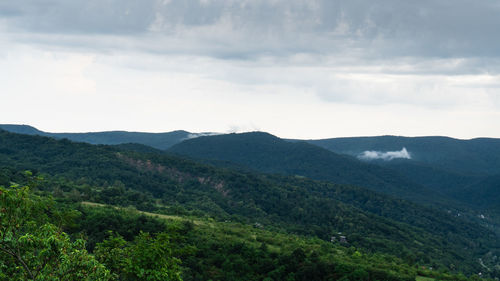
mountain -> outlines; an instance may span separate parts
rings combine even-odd
[[[428,202],[430,198],[444,200],[438,194],[406,179],[394,171],[375,165],[364,163],[350,156],[337,154],[317,146],[304,142],[290,142],[264,132],[254,132],[250,133],[232,134],[201,137],[184,141],[171,147],[168,152],[186,156],[196,159],[200,159],[220,161],[227,161],[248,167],[257,171],[307,177],[318,180],[325,180],[336,183],[356,185],[366,187],[376,191],[395,196],[422,202]],[[214,165],[220,163],[211,161]]]
[[[317,140],[308,140],[307,142],[324,148],[337,153],[352,155],[356,157],[367,151],[379,151],[383,152],[392,151],[398,151],[405,147],[409,153],[412,161],[429,165],[447,171],[453,171],[467,175],[492,175],[500,172],[500,139],[488,138],[479,138],[468,140],[463,140],[445,137],[411,137],[389,136],[380,136],[376,137],[363,137],[337,138]]]
[[[397,152],[404,148],[410,159],[403,158],[390,160],[374,159],[370,160],[366,157],[361,157],[369,162],[396,171],[410,180],[421,185],[437,191],[454,200],[458,200],[479,212],[491,213],[496,221],[500,223],[500,208],[496,207],[499,198],[500,178],[500,139],[488,138],[479,138],[467,140],[463,140],[444,137],[411,137],[382,136],[376,137],[339,138],[319,140],[312,140],[308,142],[338,153],[342,153],[357,157],[369,155],[383,155],[391,152]]]
[[[302,175],[317,179],[329,180],[341,183],[363,185],[382,192],[422,202],[432,200],[441,202],[448,200],[458,200],[471,206],[486,206],[470,199],[482,193],[475,191],[486,178],[500,173],[499,158],[499,140],[483,138],[468,140],[460,140],[443,137],[419,137],[415,138],[388,136],[375,137],[339,138],[319,140],[308,140],[307,142],[327,149],[334,152],[351,156],[338,161],[339,157],[329,157],[321,156],[324,152],[315,151],[312,157],[299,153],[291,165],[285,165],[276,159],[266,164],[259,160],[258,163],[248,163],[252,157],[244,157],[240,159],[228,159],[214,155],[204,155],[200,150],[189,156],[196,158],[209,158],[212,164],[219,166],[242,170],[249,170]],[[142,152],[158,153],[187,139],[206,135],[202,133],[191,133],[184,131],[177,131],[166,133],[148,133],[117,131],[89,133],[47,133],[26,125],[0,125],[0,129],[23,134],[46,136],[59,139],[66,138],[75,141],[96,144],[106,144],[119,145],[121,149]],[[354,163],[355,158],[369,151],[378,151],[379,155],[390,151],[400,154],[403,147],[412,159],[373,160],[367,163],[382,166],[384,170],[372,171],[361,176],[351,171],[360,170],[357,163],[350,168],[343,166],[342,162]],[[328,164],[318,162],[310,167],[303,167],[301,157],[311,163],[325,157]],[[301,144],[289,151],[281,151],[282,154],[296,153],[300,150],[312,151]],[[439,193],[449,198],[445,200],[442,197],[428,194]],[[342,174],[331,173],[333,167]],[[176,152],[189,155],[189,150]],[[289,140],[292,142],[303,143],[303,141]],[[265,162],[270,159],[265,156]],[[195,153],[202,153],[198,157]],[[369,169],[376,169],[372,165]],[[297,164],[302,166],[297,169]]]
[[[223,169],[169,155],[122,150],[118,147],[80,143],[37,136],[22,135],[0,131],[0,168],[0,184],[8,183],[16,174],[16,170],[32,170],[35,175],[44,175],[46,182],[39,185],[38,189],[79,201],[86,201],[125,206],[133,206],[144,211],[161,211],[168,214],[181,213],[212,217],[220,221],[228,220],[245,223],[257,223],[267,228],[294,233],[319,237],[325,240],[340,232],[347,237],[349,245],[366,251],[395,255],[413,264],[418,263],[435,267],[452,268],[470,273],[479,271],[483,267],[475,261],[480,257],[487,264],[498,251],[498,237],[485,227],[453,214],[390,197],[361,188],[311,180],[306,178],[235,171],[231,169]],[[254,134],[253,137],[266,139],[279,144],[283,141],[265,134]]]
[[[100,144],[115,145],[120,144],[135,143],[150,146],[160,150],[164,150],[177,143],[183,140],[203,134],[198,134],[180,130],[163,133],[149,133],[137,132],[115,131],[80,133],[50,133],[41,131],[33,127],[26,125],[16,125],[0,124],[0,129],[11,132],[16,133],[32,135],[37,135],[51,137],[61,139],[65,138],[77,142],[84,142],[92,144]]]
[[[202,137],[184,141],[171,147],[168,152],[199,159],[221,167],[231,167],[230,162],[238,167],[245,166],[255,171],[307,177],[312,179],[329,181],[335,183],[362,186],[388,195],[434,206],[491,226],[495,231],[500,232],[500,209],[487,202],[497,202],[498,196],[497,188],[500,184],[498,177],[472,172],[464,173],[413,159],[397,158],[390,161],[382,160],[362,161],[352,156],[338,154],[302,141],[287,141],[263,132],[233,134]],[[393,155],[407,156],[396,148],[398,144],[386,142],[386,146],[375,146],[381,151],[379,155],[387,151],[398,151]],[[481,214],[488,214],[488,220],[481,219]],[[407,150],[413,155],[414,146]],[[433,138],[434,141],[447,138]],[[432,154],[430,149],[425,153]],[[441,147],[435,143],[435,147]]]

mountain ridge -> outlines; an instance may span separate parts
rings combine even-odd
[[[247,133],[219,135],[215,136],[201,137],[184,141],[171,147],[168,152],[199,159],[222,161],[227,161],[242,165],[261,172],[303,176],[318,180],[325,180],[336,183],[357,185],[369,188],[376,191],[407,199],[416,199],[421,202],[425,201],[428,197],[435,198],[441,198],[438,194],[430,196],[433,192],[402,178],[395,172],[376,165],[364,163],[350,156],[337,154],[306,142],[290,142],[264,132],[251,132]]]
[[[52,133],[41,131],[31,126],[25,125],[0,124],[0,128],[10,132],[24,134],[45,136],[60,139],[66,138],[73,141],[95,144],[117,145],[121,144],[134,143],[150,146],[157,149],[164,150],[170,147],[170,146],[183,140],[198,135],[198,134],[182,130],[177,130],[169,132],[159,133],[151,133],[127,131],[118,130],[97,132],[67,133]]]

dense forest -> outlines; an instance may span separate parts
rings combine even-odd
[[[340,241],[333,243],[314,238],[267,230],[259,226],[226,221],[218,222],[206,217],[162,215],[138,211],[134,208],[119,208],[79,201],[61,194],[54,198],[50,192],[15,184],[8,188],[0,187],[0,201],[2,205],[0,250],[4,253],[0,256],[1,280],[415,280],[415,276],[425,276],[445,280],[469,280],[463,275],[454,275],[445,270],[433,270],[429,268],[409,265],[397,257],[378,253],[372,254]],[[10,174],[16,179],[37,186],[45,181],[30,172],[18,172]],[[472,280],[479,278],[475,274]]]
[[[68,261],[75,259],[88,261],[81,268],[91,264],[96,268],[95,273],[119,280],[143,280],[136,274],[150,274],[159,278],[194,280],[414,280],[417,274],[445,280],[466,280],[465,276],[497,277],[498,237],[494,232],[472,220],[431,207],[427,207],[358,187],[308,179],[300,176],[273,175],[238,169],[222,168],[185,159],[135,145],[113,146],[92,145],[42,137],[0,132],[0,182],[4,204],[14,204],[17,214],[41,213],[15,224],[26,224],[21,231],[15,231],[20,239],[26,235],[38,235],[42,245],[46,239],[55,239],[67,247]],[[5,272],[21,280],[28,276],[18,258],[7,255],[2,256],[3,269],[10,263],[17,264],[16,270]],[[33,258],[34,268],[43,268],[30,251],[40,251],[38,246],[8,245],[23,248]],[[31,198],[29,206],[11,203],[20,198]],[[85,257],[71,256],[73,252],[85,253]],[[44,233],[29,233],[47,227]],[[12,232],[7,224],[2,233]],[[41,276],[49,271],[40,269]],[[141,257],[141,253],[151,253],[146,257]],[[162,258],[146,260],[157,255]],[[44,212],[34,212],[31,207]],[[61,253],[51,253],[60,258]]]

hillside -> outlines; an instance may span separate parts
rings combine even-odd
[[[500,201],[500,174],[497,175],[489,176],[474,184],[469,185],[462,189],[457,191],[456,197],[473,204],[481,207],[485,210],[490,210],[494,211],[498,214],[500,214],[500,204],[498,204]]]

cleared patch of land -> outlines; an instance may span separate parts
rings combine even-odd
[[[188,218],[186,218],[178,216],[161,214],[147,212],[134,209],[135,212],[140,213],[145,215],[159,218],[163,219],[176,220],[180,220],[185,221],[183,220],[188,220]],[[118,210],[127,210],[128,208],[123,207],[113,206],[105,204],[83,201],[85,202],[81,202],[82,205],[84,205],[96,207],[110,207],[114,208]],[[192,222],[195,224],[198,225],[204,223],[202,222],[197,220]]]
[[[418,276],[416,277],[416,281],[435,281],[435,279],[433,278]]]

